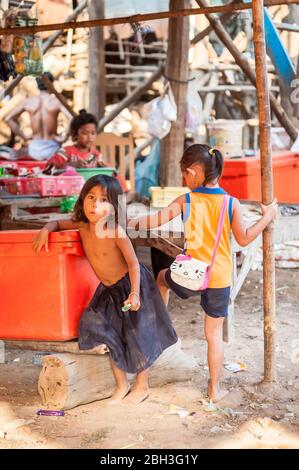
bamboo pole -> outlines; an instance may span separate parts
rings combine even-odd
[[[214,30],[219,38],[230,52],[234,58],[236,62],[240,67],[251,82],[256,86],[256,78],[254,73],[249,63],[243,56],[233,42],[231,38],[222,25],[219,19],[213,15],[207,14],[206,16]],[[271,109],[292,140],[296,140],[298,132],[296,128],[288,117],[286,113],[276,99],[271,93],[270,95]],[[203,8],[207,6],[206,0],[196,0],[197,4],[203,7]]]
[[[119,103],[113,109],[109,114],[101,119],[98,124],[98,132],[103,131],[104,127],[116,117],[121,111],[134,102],[146,91],[149,89],[153,82],[159,79],[163,73],[164,67],[160,66],[155,73],[150,76],[143,84],[134,90],[131,94],[127,96]]]
[[[272,166],[271,143],[271,122],[270,111],[269,88],[267,77],[266,64],[266,52],[264,22],[264,9],[263,0],[253,0],[253,15],[254,41],[256,68],[256,75],[258,103],[260,138],[261,183],[262,191],[262,200],[263,204],[270,204],[273,199],[273,181]],[[275,345],[276,316],[275,307],[275,276],[274,253],[274,224],[273,222],[263,231],[263,289],[264,311],[264,382],[274,382],[276,378]]]
[[[88,28],[102,26],[109,26],[127,23],[136,23],[158,19],[175,18],[185,16],[218,13],[233,12],[251,9],[252,7],[252,3],[245,4],[240,2],[235,4],[230,4],[219,6],[177,10],[172,12],[168,11],[144,14],[138,14],[130,16],[80,21],[68,21],[61,23],[14,28],[0,28],[0,35],[19,34],[31,34],[46,31],[50,31],[62,29]],[[265,0],[265,6],[297,4],[299,0]]]
[[[60,29],[54,33],[43,43],[42,51],[44,55],[52,46],[60,35],[64,32],[64,29]],[[14,88],[19,84],[23,77],[23,75],[17,75],[17,77],[11,81],[7,87],[4,91],[4,93],[0,95],[0,101],[6,96],[10,95]],[[65,21],[68,22],[78,17],[81,12],[87,7],[89,1],[83,0],[78,6],[66,19]]]

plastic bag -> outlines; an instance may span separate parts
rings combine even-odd
[[[194,131],[198,131],[199,126],[202,124],[203,120],[202,102],[197,90],[195,82],[189,82],[188,86],[187,95],[187,102],[186,121],[185,125],[187,130]]]
[[[147,105],[148,117],[148,132],[155,137],[162,139],[170,132],[171,126],[171,121],[175,121],[177,118],[177,108],[171,88],[169,86],[167,91],[164,95],[154,99]]]

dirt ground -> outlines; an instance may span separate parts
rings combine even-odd
[[[191,300],[183,302],[172,296],[169,309],[177,332],[181,339],[184,351],[194,356],[200,365],[200,372],[189,382],[169,384],[163,387],[151,389],[150,396],[145,402],[133,408],[125,406],[107,407],[104,400],[81,406],[66,412],[64,417],[37,416],[36,411],[40,406],[37,390],[37,381],[41,367],[31,363],[35,353],[31,351],[7,351],[5,357],[5,363],[0,365],[0,448],[91,448],[96,449],[232,448],[299,448],[299,346],[298,323],[299,303],[298,299],[299,269],[281,270],[277,271],[277,360],[278,384],[270,388],[262,388],[258,385],[263,376],[263,324],[261,272],[250,272],[237,299],[235,319],[235,340],[225,346],[225,362],[230,363],[240,360],[246,364],[247,370],[233,373],[223,367],[223,384],[231,392],[215,410],[205,403],[208,374],[206,358],[206,344],[203,337],[203,315],[198,301]],[[180,411],[176,406],[188,411],[182,415],[168,413]]]

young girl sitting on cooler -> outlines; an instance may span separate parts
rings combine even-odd
[[[74,145],[66,146],[62,148],[48,160],[46,170],[52,167],[59,169],[63,169],[67,166],[71,166],[79,168],[86,168],[105,167],[101,153],[97,150],[95,145],[97,133],[97,122],[96,117],[92,114],[88,113],[83,109],[72,120],[70,124],[70,129],[72,140],[74,141]],[[126,181],[121,177],[115,174],[124,192],[128,191]]]
[[[214,402],[223,398],[228,393],[220,388],[220,379],[223,360],[223,345],[222,338],[223,322],[228,313],[232,272],[232,257],[230,243],[231,230],[239,245],[246,246],[255,239],[275,217],[277,208],[276,199],[269,206],[261,205],[262,217],[250,227],[246,228],[243,221],[240,203],[237,199],[228,196],[224,190],[218,185],[223,171],[224,162],[221,152],[206,145],[194,144],[185,150],[180,163],[182,175],[187,186],[191,192],[178,198],[166,208],[153,215],[144,217],[130,221],[129,226],[141,229],[147,229],[163,225],[179,215],[183,216],[186,246],[186,256],[182,255],[172,264],[170,269],[162,270],[158,276],[157,283],[166,306],[169,298],[169,289],[173,290],[180,298],[185,299],[193,295],[201,296],[201,305],[205,313],[205,334],[208,345],[208,361],[210,376],[208,388],[208,395]],[[204,281],[203,288],[193,287]]]
[[[115,404],[120,402],[131,390],[125,373],[137,373],[135,383],[125,402],[130,403],[141,403],[148,395],[148,374],[149,368],[164,350],[176,342],[177,338],[167,311],[153,277],[146,267],[138,262],[131,242],[120,224],[118,206],[122,191],[120,185],[113,177],[99,175],[91,178],[85,183],[75,207],[73,220],[64,220],[48,222],[33,241],[33,249],[38,252],[45,246],[48,250],[48,232],[78,228],[86,256],[99,279],[100,283],[89,306],[82,315],[79,325],[79,348],[85,350],[96,347],[104,343],[109,347],[112,369],[116,382],[116,389],[109,403]],[[126,305],[129,311],[122,311]]]

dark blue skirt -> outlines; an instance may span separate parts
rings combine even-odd
[[[131,290],[130,281],[128,273],[115,284],[111,286],[99,285],[89,306],[84,312],[79,323],[79,348],[83,350],[90,349],[104,343],[108,346],[113,361],[121,369],[129,373],[139,372],[150,367],[163,351],[177,341],[177,336],[173,328],[172,323],[154,279],[149,270],[141,263],[140,268],[141,281],[140,286],[140,295],[141,307],[137,312],[133,311],[123,312],[121,309]]]

